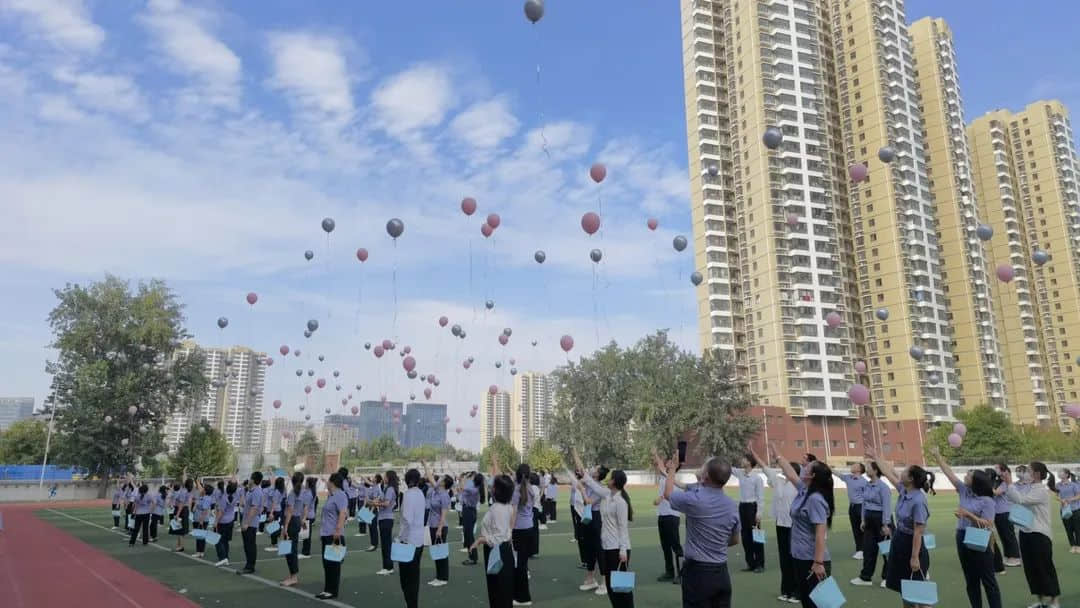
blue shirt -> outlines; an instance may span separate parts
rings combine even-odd
[[[449,509],[450,503],[450,498],[446,489],[438,488],[430,493],[427,504],[428,514],[428,527],[433,528],[438,528],[441,520],[443,510]]]
[[[926,525],[930,515],[925,494],[920,490],[908,491],[901,487],[895,513],[897,530],[909,534],[913,534],[916,525]]]
[[[517,530],[532,529],[534,515],[533,511],[534,507],[532,492],[527,491],[527,497],[523,506],[521,503],[521,485],[517,484],[514,489],[510,504],[515,510],[516,515],[513,529]],[[599,511],[599,498],[593,506],[595,511]],[[586,486],[586,492],[591,493],[592,489]]]
[[[206,521],[213,504],[213,500],[212,496],[203,494],[197,501],[193,512],[197,522],[201,523]]]
[[[135,507],[134,511],[136,515],[149,514],[155,502],[154,496],[148,492],[148,493],[139,495],[135,500]]]
[[[695,486],[686,490],[673,492],[669,499],[671,506],[686,516],[686,543],[684,547],[684,556],[695,561],[706,563],[726,563],[728,547],[732,538],[739,538],[740,526],[737,503],[724,493],[723,489],[703,486]]]
[[[348,499],[346,493],[339,489],[329,495],[323,508],[320,526],[320,536],[331,536],[335,535],[338,522],[339,514],[348,509]]]
[[[961,482],[953,485],[957,490],[959,501],[959,507],[968,511],[977,517],[983,519],[993,522],[996,509],[994,501],[991,497],[982,497],[974,495],[970,488]],[[961,530],[974,525],[968,518],[964,517],[957,518],[957,529]]]
[[[283,499],[283,495],[281,491],[280,491],[275,488],[269,493],[271,506],[271,511],[276,512],[280,511]]]
[[[595,516],[595,512],[599,512],[600,508],[600,503],[602,496],[587,484],[582,484],[585,485],[584,494],[587,499],[591,501],[591,510],[594,511],[594,518]]]
[[[468,480],[460,492],[460,499],[463,507],[467,507],[476,508],[479,503],[479,490],[476,486],[474,481]]]
[[[890,513],[891,497],[891,490],[884,480],[879,479],[875,481],[868,482],[863,494],[863,516],[865,517],[868,512],[879,512],[885,520],[885,514]]]
[[[221,511],[221,515],[218,520],[218,523],[225,524],[233,523],[236,514],[236,510],[235,506],[238,501],[239,489],[237,492],[231,495],[223,493],[218,497],[217,508]]]
[[[154,500],[154,513],[159,516],[164,517],[165,513],[166,505],[166,498],[159,493],[155,493]]]
[[[301,518],[303,514],[303,504],[301,496],[293,491],[291,491],[286,494],[285,501],[285,510],[292,509],[291,517],[297,518]]]
[[[863,476],[857,476],[850,474],[845,474],[840,476],[847,487],[848,496],[850,504],[854,504],[861,505],[864,500],[864,496],[869,483]]]
[[[117,505],[124,501],[125,491],[121,488],[116,488],[113,493],[112,498],[112,504]]]
[[[316,517],[314,508],[314,496],[311,490],[305,486],[300,495],[300,515],[302,515],[303,508],[306,507],[309,521],[313,521]]]
[[[792,518],[791,535],[791,556],[799,560],[815,560],[816,526],[828,523],[829,507],[824,497],[819,493],[808,494],[806,485],[801,481],[796,485],[798,492],[792,504],[790,513]],[[827,562],[831,560],[827,544],[826,544],[823,561]]]
[[[188,507],[189,499],[189,494],[185,487],[181,487],[181,489],[174,494],[173,505],[175,509],[182,510]]]
[[[386,507],[380,507],[378,514],[378,520],[392,520],[394,517],[394,510],[397,499],[397,493],[393,486],[386,486],[383,492],[383,500],[389,503]]]
[[[1073,481],[1063,483],[1056,485],[1059,497],[1064,500],[1080,495],[1080,483]]]
[[[250,526],[257,524],[258,516],[261,511],[264,500],[263,492],[262,488],[257,487],[248,491],[245,495],[242,510],[242,528],[252,527]],[[253,508],[256,510],[253,516],[249,518],[249,512]]]
[[[1004,491],[1008,489],[1008,484],[1002,483],[995,490],[1001,490],[1003,493],[994,497],[995,507],[995,515],[1000,514],[1006,514],[1010,512],[1012,506],[1007,497],[1005,496]]]

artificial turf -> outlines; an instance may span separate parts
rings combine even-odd
[[[229,570],[210,565],[217,559],[210,547],[204,560],[196,560],[151,547],[128,548],[126,540],[110,528],[112,521],[108,509],[59,509],[39,510],[38,516],[138,571],[178,591],[201,606],[271,608],[325,604],[309,597],[322,590],[322,569],[317,538],[313,544],[313,559],[300,561],[300,593],[290,593],[275,586],[288,573],[284,559],[263,550],[269,543],[268,535],[259,535],[258,576],[274,585],[233,574],[232,569],[242,567],[243,553],[238,531],[233,537]],[[564,492],[559,521],[541,533],[541,556],[530,561],[532,599],[535,606],[557,605],[561,608],[594,608],[608,605],[608,598],[578,591],[584,572],[578,568],[577,547],[573,542]],[[636,606],[680,606],[680,591],[678,586],[655,581],[663,570],[652,500],[656,490],[638,487],[630,492],[637,516],[631,524],[631,570],[637,573]],[[382,565],[378,552],[367,553],[368,537],[355,537],[357,523],[349,521],[347,542],[350,552],[345,560],[339,601],[350,606],[403,606],[397,574],[387,577],[374,575]],[[941,607],[969,606],[954,542],[956,496],[944,493],[930,499],[930,531],[938,537],[938,547],[931,552],[930,578],[937,582]],[[420,604],[431,607],[486,606],[485,580],[481,566],[462,566],[461,530],[451,530],[450,585],[436,589],[423,584],[434,577],[434,564],[424,552]],[[846,494],[837,492],[837,513],[829,538],[834,574],[850,606],[900,606],[899,595],[878,587],[877,577],[873,587],[853,587],[847,582],[858,574],[861,562],[851,559],[854,548],[847,517]],[[777,602],[779,574],[772,521],[762,524],[768,534],[765,574],[744,573],[741,547],[735,547],[729,563],[733,572],[734,606],[787,605]],[[1080,605],[1080,584],[1073,578],[1080,565],[1080,555],[1070,555],[1061,522],[1054,521],[1054,554],[1065,606]],[[1021,568],[1009,568],[1007,574],[998,578],[1005,606],[1025,606],[1032,603]],[[158,544],[172,548],[175,541],[161,530]],[[189,537],[185,543],[188,552],[194,551],[194,540]]]

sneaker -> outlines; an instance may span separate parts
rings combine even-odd
[[[1021,567],[1022,563],[1021,559],[1017,558],[1006,558],[1003,563],[1008,567]]]
[[[518,600],[513,600],[512,602],[512,606],[531,606],[533,602],[529,601],[523,602],[516,601]]]
[[[356,537],[364,537],[369,535],[365,533],[364,533],[357,533],[353,536]]]
[[[434,587],[439,587],[448,585],[448,581],[440,580],[436,580],[431,582],[430,585]]]
[[[111,530],[115,530],[119,529],[118,526],[113,526],[112,525]]]
[[[459,548],[459,552],[466,553],[470,550],[469,549],[464,547],[460,549]]]
[[[673,578],[671,582],[675,585],[681,585],[681,576],[678,576],[678,575]]]
[[[386,576],[392,575],[395,572],[392,570],[386,569],[382,569],[376,572],[377,575]]]
[[[229,561],[228,559],[224,559],[217,561],[214,565],[217,567],[219,567],[228,565]]]
[[[378,550],[378,546],[370,546],[364,551],[368,552],[372,552]]]
[[[277,550],[278,549],[274,546],[269,546],[263,549],[266,552],[276,552]]]
[[[788,596],[787,602],[789,603],[796,604],[802,604],[801,600],[793,596]]]
[[[863,558],[863,551],[859,551],[855,552],[852,557],[852,559],[857,560],[862,560]]]
[[[753,570],[753,573],[758,574],[766,572],[764,571],[766,570],[762,567],[758,567]]]
[[[594,593],[599,596],[603,596],[608,594],[607,593],[606,586],[598,586]]]
[[[598,584],[594,582],[586,583],[579,586],[579,590],[584,592],[587,591],[591,591],[597,589]]]
[[[298,559],[309,559],[312,557],[309,555],[300,554],[296,557],[298,557]]]
[[[880,584],[880,587],[884,589],[887,588],[886,581],[884,580],[882,580]]]
[[[657,578],[658,583],[659,582],[668,582],[674,579],[674,575],[673,574],[665,573]]]
[[[856,586],[872,586],[872,581],[863,580],[863,579],[856,577],[857,578],[851,579],[850,584]]]
[[[548,530],[548,526],[545,524],[540,524],[538,528],[542,531]]]

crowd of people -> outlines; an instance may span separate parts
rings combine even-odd
[[[573,470],[534,472],[525,462],[510,471],[494,460],[488,473],[437,476],[428,466],[356,479],[345,467],[322,480],[302,474],[270,478],[257,471],[248,478],[201,482],[189,478],[155,488],[129,480],[118,483],[112,497],[113,528],[127,527],[129,544],[156,542],[159,527],[175,538],[175,552],[186,552],[186,537],[195,537],[194,556],[202,558],[211,544],[219,567],[229,564],[232,537],[239,527],[245,561],[237,575],[254,574],[258,559],[257,535],[270,537],[266,550],[285,557],[290,575],[279,583],[287,588],[299,584],[299,561],[311,558],[311,535],[317,532],[322,547],[323,590],[315,597],[328,600],[339,596],[349,522],[356,521],[355,538],[367,539],[366,552],[381,551],[380,576],[398,575],[406,607],[418,607],[422,557],[427,546],[436,574],[427,584],[436,588],[450,584],[449,534],[451,513],[456,511],[463,538],[464,565],[485,567],[489,607],[531,606],[529,559],[540,554],[540,532],[558,516],[559,485],[569,485],[573,536],[584,575],[579,590],[607,597],[613,608],[634,607],[631,561],[630,525],[634,517],[625,471],[585,465],[575,451]],[[810,453],[791,463],[770,443],[766,460],[750,449],[737,467],[714,457],[706,462],[691,485],[678,482],[679,453],[667,460],[653,453],[660,481],[654,503],[664,570],[658,581],[681,585],[684,608],[724,608],[732,605],[733,584],[727,561],[730,548],[742,544],[746,573],[765,573],[765,479],[772,491],[768,512],[775,524],[780,601],[813,608],[815,589],[831,577],[833,560],[827,541],[835,519],[834,471]],[[1060,513],[1073,553],[1080,553],[1080,484],[1069,470],[1056,477],[1041,463],[970,471],[961,479],[936,450],[932,458],[957,491],[955,548],[972,608],[1003,606],[997,577],[1009,567],[1022,567],[1036,608],[1057,607],[1061,593],[1052,553],[1052,512]],[[904,580],[927,581],[935,539],[926,529],[931,515],[927,495],[933,493],[933,474],[916,464],[898,470],[872,453],[838,477],[847,487],[853,558],[863,563],[853,586],[871,586],[881,557],[880,586],[901,594],[903,606],[919,605],[905,590]],[[739,481],[738,502],[724,491],[733,476]],[[685,543],[680,542],[680,523],[685,521]]]

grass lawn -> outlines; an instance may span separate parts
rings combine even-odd
[[[260,535],[257,574],[263,581],[236,576],[229,570],[209,566],[216,559],[211,548],[204,561],[150,547],[129,548],[122,537],[109,529],[112,520],[107,509],[43,509],[38,516],[120,561],[178,591],[202,606],[271,608],[325,604],[308,597],[322,590],[322,570],[319,556],[300,561],[300,593],[291,593],[275,586],[288,573],[285,561],[274,554],[262,551],[270,539]],[[560,520],[541,533],[541,557],[530,561],[534,606],[557,605],[561,608],[608,606],[608,599],[577,591],[583,572],[577,568],[577,547],[573,544],[564,492],[559,506]],[[655,581],[663,569],[652,501],[654,490],[639,487],[631,492],[638,517],[631,524],[632,568],[637,574],[636,606],[680,606],[679,587]],[[344,563],[340,603],[353,606],[403,606],[397,574],[388,578],[374,575],[380,567],[379,553],[358,552],[368,546],[367,538],[355,538],[356,524],[350,521],[347,542],[351,551]],[[931,579],[939,583],[940,607],[968,607],[963,578],[956,555],[954,536],[956,497],[952,493],[931,497],[931,531],[938,536],[938,548],[931,552]],[[856,589],[847,582],[857,575],[861,563],[851,559],[853,542],[849,528],[845,493],[837,492],[837,514],[829,540],[834,574],[851,606],[900,606],[898,594],[876,587]],[[438,589],[421,584],[420,602],[423,607],[486,606],[486,590],[482,567],[462,567],[460,531],[452,531],[450,585]],[[779,574],[775,545],[767,545],[765,574],[734,573],[735,606],[785,605],[777,602]],[[1080,605],[1080,590],[1073,578],[1080,563],[1080,555],[1070,555],[1062,526],[1055,520],[1055,561],[1064,593],[1062,606]],[[1027,606],[1031,601],[1021,568],[1009,568],[1006,576],[999,578],[1006,606]],[[230,569],[241,567],[244,555],[238,532],[232,544]],[[434,565],[425,552],[422,570],[422,583],[434,578]],[[729,563],[735,571],[743,566],[741,547],[737,547]],[[159,544],[171,547],[174,540],[161,532]],[[770,541],[774,534],[772,521],[764,524]],[[194,540],[187,538],[187,551],[194,551]],[[316,538],[312,554],[319,552]]]

